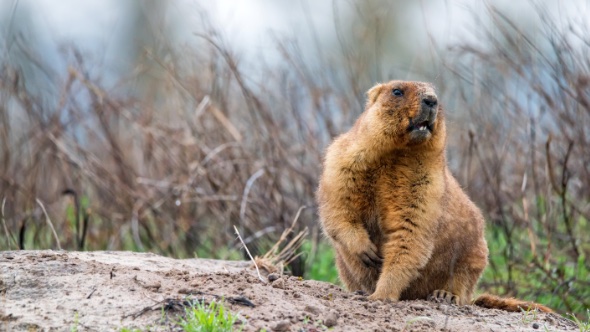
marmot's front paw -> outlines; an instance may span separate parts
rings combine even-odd
[[[367,242],[361,245],[357,246],[359,250],[355,253],[366,266],[369,267],[380,269],[383,263],[383,258],[378,254],[378,250],[376,245],[369,240]]]
[[[386,302],[390,302],[390,303],[399,301],[397,297],[389,296],[388,296],[376,291],[372,294],[368,296],[368,299],[373,301],[376,300],[380,300]]]

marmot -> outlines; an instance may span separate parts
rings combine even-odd
[[[336,138],[327,150],[317,196],[320,217],[324,232],[336,250],[336,262],[340,278],[350,291],[361,290],[369,294],[370,299],[408,300],[415,299],[439,299],[450,303],[467,304],[471,301],[476,284],[488,262],[488,249],[484,234],[484,219],[480,211],[464,192],[447,167],[445,152],[446,131],[444,114],[431,83],[393,81],[376,85],[368,91],[365,109],[350,131]],[[478,305],[515,311],[537,308],[542,311],[552,311],[538,304],[486,295],[482,295],[474,303]]]

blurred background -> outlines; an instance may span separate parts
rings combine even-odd
[[[541,302],[562,312],[583,316],[590,305],[590,131],[590,1],[494,1],[426,0],[270,1],[220,1],[6,0],[0,2],[0,189],[1,211],[0,250],[39,249],[149,251],[173,257],[247,258],[235,234],[234,225],[254,255],[263,255],[296,220],[292,237],[306,230],[299,256],[287,266],[293,274],[337,283],[332,253],[319,228],[314,197],[324,149],[334,137],[350,128],[363,109],[365,93],[374,83],[396,79],[434,82],[448,115],[448,158],[452,171],[487,217],[490,264],[481,281],[479,290]]]

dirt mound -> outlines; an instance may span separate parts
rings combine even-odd
[[[189,295],[210,300],[223,298],[230,310],[239,314],[246,331],[256,331],[263,328],[271,331],[321,331],[331,327],[335,331],[524,331],[544,330],[561,331],[576,331],[576,326],[570,321],[554,314],[528,313],[509,313],[470,306],[458,306],[419,301],[388,303],[367,301],[365,296],[349,293],[334,285],[328,283],[283,276],[272,282],[261,282],[248,262],[221,261],[206,259],[192,259],[178,260],[147,253],[111,252],[8,251],[0,253],[0,331],[69,331],[73,326],[79,331],[107,331],[135,327],[168,330],[180,314],[182,302]]]

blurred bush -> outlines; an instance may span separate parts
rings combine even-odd
[[[590,235],[588,221],[590,217],[590,143],[587,132],[590,122],[590,74],[588,25],[581,22],[560,26],[550,11],[538,5],[534,12],[541,24],[524,30],[517,20],[492,7],[487,13],[493,25],[476,31],[480,43],[459,43],[450,50],[456,60],[448,63],[456,82],[452,90],[458,113],[455,119],[460,135],[450,135],[456,174],[485,213],[489,224],[488,234],[491,263],[480,286],[493,292],[534,299],[562,310],[581,312],[590,306],[590,265],[587,259],[590,252]]]

